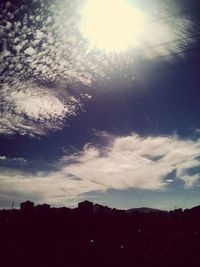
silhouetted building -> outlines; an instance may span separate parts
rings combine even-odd
[[[89,215],[93,215],[93,203],[89,201],[85,201],[78,203],[78,210],[80,214]]]
[[[59,207],[61,208],[51,208],[51,212],[54,214],[65,215],[71,215],[72,213],[72,209],[64,207]]]
[[[106,206],[101,205],[99,204],[95,204],[93,210],[94,210],[94,214],[97,215],[108,215],[112,214],[112,209]]]
[[[50,211],[50,205],[46,204],[40,204],[42,205],[37,205],[35,208],[36,212],[42,213],[46,213],[45,214]]]
[[[21,212],[26,213],[30,213],[34,212],[34,202],[28,201],[24,202],[23,201],[20,205],[20,208]]]
[[[93,209],[95,215],[99,215],[102,214],[103,208],[104,208],[103,205],[98,204],[94,204]]]

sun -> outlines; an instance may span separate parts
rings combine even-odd
[[[145,17],[141,10],[135,7],[127,0],[86,0],[86,1],[81,10],[81,16],[80,31],[82,35],[88,42],[90,48],[96,48],[102,50],[106,52],[120,52],[125,50],[129,47],[134,44],[141,33],[142,27],[140,27],[145,21]]]

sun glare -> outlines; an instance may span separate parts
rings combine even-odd
[[[144,23],[144,15],[138,8],[134,7],[131,3],[126,0],[86,0],[86,1],[81,11],[82,22],[81,20],[80,30],[83,37],[86,38],[89,44],[90,48],[95,48],[103,50],[107,52],[118,52],[126,50],[129,46],[133,45],[141,33],[142,27],[139,27],[139,25]]]

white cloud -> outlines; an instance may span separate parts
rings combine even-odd
[[[11,158],[4,156],[0,156],[0,160],[12,162],[24,163],[27,161],[25,159],[20,157],[18,158]]]
[[[80,106],[79,99],[69,95],[65,94],[62,98],[56,94],[55,89],[49,92],[48,88],[39,86],[33,83],[29,82],[22,83],[17,80],[14,85],[4,84],[1,89],[0,95],[2,103],[2,108],[0,116],[0,134],[6,134],[10,135],[13,134],[18,133],[22,135],[26,134],[34,136],[35,135],[41,135],[46,134],[49,130],[53,130],[60,129],[64,121],[67,117],[72,116],[76,114],[76,109]]]
[[[198,174],[194,175],[188,176],[190,175],[181,176],[181,181],[182,179],[185,183],[185,188],[192,188],[195,183],[200,179],[200,175]]]
[[[40,39],[44,37],[44,33],[39,30],[36,30],[36,34],[35,35],[36,39],[39,39],[42,40]]]
[[[114,141],[102,151],[94,147],[86,146],[84,151],[81,155],[75,156],[72,159],[77,163],[66,166],[66,170],[75,176],[88,180],[102,184],[106,187],[110,188],[123,189],[131,187],[133,188],[154,189],[161,189],[165,187],[166,181],[163,179],[175,169],[177,172],[177,178],[181,179],[186,183],[193,183],[197,180],[197,176],[185,175],[189,169],[200,166],[200,162],[197,158],[200,154],[200,141],[196,142],[187,140],[180,140],[176,137],[155,137],[141,138],[134,134],[127,137],[120,137],[114,138]]]
[[[31,56],[35,54],[36,52],[34,48],[30,47],[28,48],[24,51],[25,55],[27,55]]]
[[[171,137],[154,137],[142,138],[134,134],[126,137],[116,137],[112,136],[109,145],[101,149],[95,147],[87,144],[82,152],[70,156],[66,156],[59,160],[55,165],[57,171],[51,171],[47,172],[41,171],[33,175],[33,174],[16,170],[5,169],[1,172],[0,179],[0,194],[7,194],[12,192],[13,197],[17,195],[22,197],[25,195],[35,196],[35,200],[47,202],[54,204],[63,204],[69,201],[76,201],[81,194],[93,191],[105,191],[110,188],[121,190],[130,188],[134,188],[150,190],[166,190],[168,185],[177,180],[182,180],[185,188],[192,188],[200,178],[198,174],[189,175],[189,169],[196,167],[200,167],[200,163],[198,158],[200,155],[200,140],[196,141],[182,140],[175,136]],[[169,175],[172,171],[176,171],[176,177],[170,177]],[[106,136],[104,132],[103,136]]]
[[[71,5],[70,1],[66,1],[60,7],[56,1],[51,4],[53,5],[43,4],[37,9],[37,16],[26,6],[22,5],[18,8],[15,7],[15,13],[20,14],[19,19],[11,20],[6,16],[5,21],[6,25],[1,28],[3,36],[3,50],[0,56],[0,68],[4,69],[12,63],[13,58],[15,58],[15,65],[20,64],[23,66],[21,72],[17,69],[14,76],[19,76],[22,81],[27,78],[27,73],[30,78],[30,72],[32,77],[48,82],[54,82],[73,85],[82,84],[91,85],[92,79],[92,73],[101,77],[102,71],[102,67],[96,63],[94,61],[90,56],[88,57],[85,45],[78,38],[78,19],[76,16],[76,5]],[[1,78],[8,83],[13,81],[13,73],[7,69]],[[9,7],[2,4],[0,10],[5,13]],[[48,20],[43,14],[49,14]],[[40,27],[37,26],[38,22],[40,22]],[[48,62],[46,62],[46,58],[49,58]],[[64,21],[66,21],[66,25],[64,25]]]

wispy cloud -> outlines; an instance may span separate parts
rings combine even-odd
[[[191,174],[189,170],[200,167],[200,141],[182,140],[175,136],[167,137],[152,137],[142,138],[133,134],[125,137],[108,136],[110,140],[109,144],[103,148],[98,148],[89,144],[84,147],[84,150],[70,156],[66,156],[55,163],[56,171],[39,171],[34,174],[26,170],[26,172],[16,168],[16,169],[5,168],[1,170],[0,181],[1,187],[0,194],[8,194],[12,192],[13,196],[17,195],[24,199],[29,194],[32,198],[35,194],[35,200],[58,204],[64,204],[67,200],[72,202],[78,198],[81,194],[93,191],[105,191],[111,188],[121,190],[131,188],[135,188],[149,190],[165,190],[170,183],[177,180],[181,180],[186,188],[192,188],[200,178],[198,172]],[[176,173],[175,177],[169,177],[171,172]],[[2,161],[6,159],[1,157]]]
[[[198,178],[197,174],[193,175],[188,175],[188,170],[195,167],[199,167],[200,163],[198,158],[200,155],[200,141],[195,142],[187,140],[181,140],[176,137],[154,137],[142,138],[134,134],[127,137],[113,137],[112,143],[105,148],[101,149],[91,146],[86,146],[83,152],[79,155],[71,156],[74,163],[67,166],[66,170],[75,176],[83,179],[84,180],[89,180],[103,185],[108,188],[122,189],[129,188],[158,189],[164,188],[167,184],[165,177],[173,171],[176,171],[177,177],[185,182],[187,187],[193,185]]]

